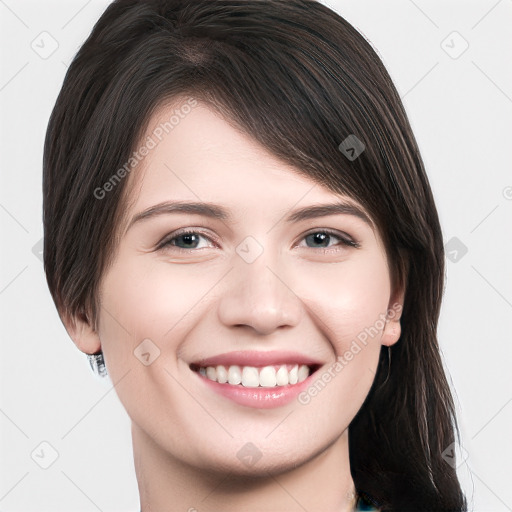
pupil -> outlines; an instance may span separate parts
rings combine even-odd
[[[317,242],[321,243],[327,241],[330,235],[323,233],[316,233],[309,236],[311,236],[314,238],[316,244],[316,242]]]
[[[194,241],[190,240],[196,237],[196,235],[192,234],[185,234],[181,236],[185,242],[185,244],[194,243]],[[196,241],[197,243],[197,240]]]

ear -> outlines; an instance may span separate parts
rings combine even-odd
[[[400,320],[404,304],[405,288],[401,286],[395,289],[390,298],[386,315],[386,324],[383,331],[381,342],[383,345],[390,346],[394,345],[399,340],[401,333],[401,327]]]
[[[101,350],[101,342],[98,334],[95,330],[87,314],[83,311],[82,311],[72,317],[68,312],[61,313],[61,319],[69,335],[79,350],[87,354],[95,354]]]

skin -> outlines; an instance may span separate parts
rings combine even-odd
[[[79,349],[87,354],[103,349],[107,369],[119,397],[131,419],[135,466],[143,512],[175,509],[185,511],[351,511],[350,492],[354,489],[348,458],[348,426],[365,399],[373,381],[381,345],[393,345],[400,337],[399,313],[382,326],[378,316],[403,303],[403,290],[392,289],[387,257],[380,235],[373,227],[355,215],[339,214],[288,224],[282,220],[291,210],[321,203],[356,202],[300,175],[200,102],[147,156],[129,177],[130,201],[124,221],[119,227],[119,242],[113,264],[102,277],[100,289],[101,307],[96,331],[86,319],[62,317],[67,330]],[[379,331],[307,405],[294,401],[272,409],[258,409],[241,406],[210,390],[188,366],[192,361],[234,350],[293,350],[324,362],[317,375],[326,373],[363,330],[376,325]],[[222,220],[186,213],[169,213],[139,221],[127,229],[131,217],[150,207],[170,199],[217,203],[232,211],[233,220]],[[264,250],[252,263],[247,263],[235,250],[247,236],[255,238]],[[343,245],[336,235],[323,242],[304,236],[330,228],[359,242],[358,248]],[[195,242],[178,237],[167,248],[156,249],[160,242],[180,228],[195,228],[201,236]],[[245,465],[236,455],[250,441],[263,455],[253,466]],[[145,366],[133,353],[144,339],[151,339],[149,351],[157,359]],[[149,122],[147,135],[177,107],[176,103],[160,107]]]

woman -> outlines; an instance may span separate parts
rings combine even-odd
[[[308,0],[233,1],[117,0],[108,7],[71,64],[48,126],[44,162],[44,262],[49,287],[64,325],[79,349],[88,354],[102,375],[107,371],[131,420],[135,465],[142,511],[176,510],[463,511],[467,506],[454,469],[442,455],[455,442],[456,422],[452,397],[443,371],[436,335],[443,286],[444,254],[439,220],[420,154],[400,98],[382,63],[367,41],[344,19],[320,3]]]

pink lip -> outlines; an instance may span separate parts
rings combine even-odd
[[[316,366],[324,363],[321,362],[299,353],[291,351],[234,351],[227,353],[221,354],[194,362],[191,366],[202,367],[222,365],[227,366],[235,365],[259,367],[282,364],[304,364],[310,366]]]
[[[306,389],[312,382],[314,374],[310,374],[304,381],[296,384],[291,384],[284,386],[277,386],[272,388],[256,387],[245,387],[241,385],[231,385],[227,383],[222,384],[211,380],[197,372],[196,375],[208,386],[214,391],[240,405],[254,408],[265,409],[273,408],[283,406],[294,400],[300,392]]]

